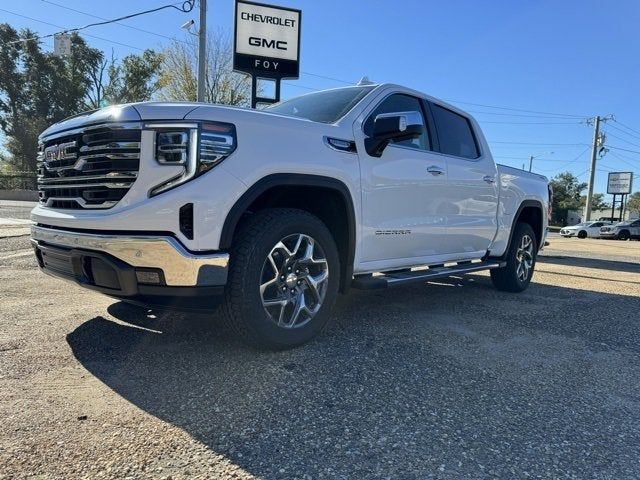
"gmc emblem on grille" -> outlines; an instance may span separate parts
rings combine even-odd
[[[76,147],[76,141],[72,141],[54,145],[52,145],[44,149],[44,159],[45,163],[53,161],[58,161],[73,158],[75,158],[76,154],[68,151],[71,149]]]

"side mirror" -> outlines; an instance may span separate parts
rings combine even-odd
[[[393,140],[397,141],[408,140],[420,137],[424,132],[425,129],[422,115],[416,111],[406,111],[381,114],[377,115],[374,121],[374,126],[372,136],[365,139],[365,147],[370,156],[380,157],[386,146]]]

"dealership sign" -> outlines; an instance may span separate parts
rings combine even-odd
[[[236,0],[233,66],[234,70],[247,73],[255,77],[278,79],[299,77],[301,10],[292,9],[240,0]]]
[[[607,193],[616,195],[619,194],[627,194],[631,193],[632,188],[633,172],[610,172],[608,175]]]

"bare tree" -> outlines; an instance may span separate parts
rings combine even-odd
[[[207,36],[207,57],[205,77],[205,102],[233,105],[248,105],[251,97],[251,83],[248,76],[232,72],[232,47],[229,34],[222,30],[217,30]],[[197,95],[197,39],[190,34],[185,41],[176,41],[163,51],[163,60],[159,81],[160,89],[157,95],[160,100],[167,100],[196,101]]]
[[[95,62],[91,67],[89,74],[91,85],[85,100],[85,108],[88,110],[92,110],[100,108],[103,106],[105,83],[105,72],[107,72],[108,60],[101,58]],[[111,62],[116,63],[112,49],[112,58]]]

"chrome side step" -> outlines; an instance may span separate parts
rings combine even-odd
[[[356,275],[352,282],[352,288],[364,290],[379,289],[387,288],[391,286],[414,282],[424,281],[456,275],[460,275],[468,273],[502,267],[507,263],[503,261],[483,261],[481,262],[462,262],[449,266],[432,266],[428,268],[416,270],[407,270],[388,272],[376,276],[370,275]]]

